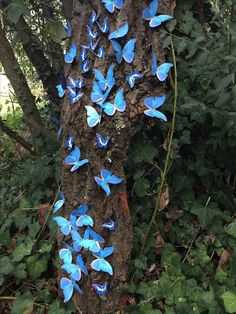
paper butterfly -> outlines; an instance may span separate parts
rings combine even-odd
[[[58,94],[59,97],[63,97],[64,96],[66,91],[63,87],[62,84],[59,84],[56,86]]]
[[[126,76],[126,82],[127,80],[131,88],[133,88],[135,84],[136,79],[138,79],[142,77],[143,76],[142,74],[135,71],[132,71],[130,76]]]
[[[59,255],[60,259],[64,262],[64,264],[68,263],[72,263],[72,255],[71,251],[67,248],[64,248],[59,251]]]
[[[73,78],[69,77],[68,78],[70,83],[70,87],[73,89],[79,88],[80,90],[84,85],[83,78],[77,79],[79,80],[74,80]]]
[[[144,103],[148,109],[144,111],[144,114],[150,117],[153,117],[161,119],[165,121],[167,121],[167,119],[165,115],[159,111],[155,110],[164,104],[166,97],[167,96],[160,96],[158,97],[149,97],[144,100]]]
[[[117,226],[117,223],[116,223],[111,219],[108,220],[101,226],[108,229],[111,231],[114,231]]]
[[[98,53],[95,53],[96,56],[100,58],[103,58],[105,54],[105,51],[103,47],[100,47],[97,52]]]
[[[116,59],[118,64],[120,64],[122,61],[122,57],[128,64],[132,63],[135,55],[134,52],[134,50],[136,39],[130,39],[125,45],[123,49],[120,44],[116,41],[115,40],[111,40],[112,45],[114,50],[116,53]]]
[[[98,26],[100,31],[103,33],[107,33],[109,30],[108,20],[109,19],[105,18],[102,24],[98,24],[100,23],[97,21],[96,22]]]
[[[102,0],[102,3],[104,3],[106,9],[111,13],[113,13],[115,9],[116,8],[120,10],[121,8],[122,10],[123,4],[123,0]]]
[[[74,288],[81,294],[83,294],[82,290],[80,288],[74,281],[75,280],[71,280],[65,277],[62,277],[60,281],[60,288],[62,289],[64,296],[64,303],[68,302],[71,298],[72,297]]]
[[[87,27],[88,35],[89,39],[93,40],[94,39],[97,37],[97,33],[92,30],[90,26],[87,25]]]
[[[150,20],[149,24],[152,28],[156,27],[160,25],[164,22],[173,18],[172,16],[168,15],[161,15],[155,16],[159,7],[159,5],[158,0],[153,0],[148,8],[146,8],[143,12],[143,18],[146,20]]]
[[[165,81],[168,75],[168,73],[170,69],[173,65],[174,64],[168,63],[164,63],[157,67],[157,63],[156,54],[157,53],[153,52],[152,57],[152,75],[157,75],[157,78],[161,81]]]
[[[64,218],[65,217],[58,216],[56,217],[53,218],[53,219],[57,224],[61,232],[65,235],[69,235],[70,232],[72,227],[71,222]]]
[[[108,291],[107,290],[108,286],[108,282],[106,282],[102,285],[98,284],[92,284],[92,285],[95,290],[97,295],[99,296],[103,295],[107,295]]]
[[[87,53],[85,52],[87,52],[86,48],[82,48],[82,51],[80,52],[79,59],[80,62],[84,62],[85,61],[87,57]]]
[[[84,205],[86,204],[82,205],[78,208],[79,209],[73,211],[72,214],[74,216],[81,216],[76,220],[76,224],[78,227],[87,226],[93,226],[94,222],[91,216],[87,215],[86,213],[88,210],[88,205]]]
[[[82,247],[83,248],[92,252],[99,252],[100,250],[100,246],[99,242],[102,243],[104,243],[105,242],[103,238],[95,232],[89,227],[88,226],[84,234],[84,235],[83,239],[78,232],[74,230],[70,231],[72,236],[74,249],[77,251],[80,251]],[[90,239],[89,237],[90,236],[94,239]]]
[[[126,103],[124,99],[123,93],[123,89],[119,89],[117,92],[117,93],[114,100],[114,104],[113,104],[109,102],[105,102],[102,106],[104,110],[104,111],[108,116],[112,116],[115,114],[116,110],[120,112],[124,112],[126,109]]]
[[[66,141],[66,147],[70,150],[72,150],[74,144],[74,140],[73,136],[69,136]]]
[[[92,254],[97,258],[97,259],[91,262],[91,268],[97,271],[100,271],[105,272],[111,275],[113,275],[113,271],[112,267],[109,262],[106,261],[105,258],[111,255],[114,251],[114,246],[110,246],[112,247],[107,247],[103,249],[102,249],[98,252]]]
[[[57,201],[54,205],[53,209],[53,213],[55,213],[62,207],[65,202],[65,200],[64,193],[60,192],[59,192],[61,199]]]
[[[76,56],[77,50],[76,44],[74,43],[73,42],[69,50],[66,54],[64,59],[66,63],[72,63],[74,60]]]
[[[87,73],[89,70],[89,60],[87,59],[86,58],[85,62],[80,64],[80,68],[82,73]]]
[[[95,11],[93,9],[91,17],[89,20],[89,24],[92,25],[97,21],[97,15]]]
[[[66,21],[66,23],[65,30],[69,38],[70,36],[71,38],[72,32],[71,31],[71,27],[69,21]]]
[[[105,169],[100,170],[101,178],[99,177],[94,177],[94,178],[96,182],[105,192],[108,197],[111,193],[109,186],[109,184],[118,184],[122,182],[124,180],[114,175],[109,171]]]
[[[80,153],[81,155],[80,149],[76,146],[73,151],[72,151],[70,155],[68,155],[65,159],[65,164],[68,165],[73,165],[72,169],[71,167],[71,172],[75,171],[83,165],[90,162],[88,161],[90,160],[86,159],[80,160]]]
[[[93,89],[91,95],[91,100],[96,103],[102,107],[102,105],[105,101],[109,95],[114,85],[115,84],[113,84],[106,89],[105,94],[100,87],[98,82],[94,81],[93,84]],[[112,83],[112,81],[109,82]]]
[[[70,93],[70,100],[71,104],[75,104],[78,100],[82,98],[83,94],[83,93],[79,91],[77,92],[72,88],[69,86],[67,87]]]
[[[114,85],[115,84],[115,80],[113,72],[114,67],[113,63],[109,68],[107,72],[107,74],[106,79],[103,75],[98,69],[93,69],[94,75],[95,73],[95,78],[97,79],[99,87],[103,90],[101,91],[105,91],[107,87],[110,87]]]
[[[109,40],[114,39],[122,38],[123,37],[128,33],[128,29],[129,29],[128,23],[126,23],[123,25],[117,30],[111,33],[108,38]]]
[[[97,132],[96,136],[97,140],[97,144],[99,148],[104,148],[105,150],[108,146],[110,139],[110,137],[108,136],[105,138],[104,138],[99,134]]]
[[[65,270],[70,276],[72,280],[79,281],[81,278],[81,271],[88,275],[88,271],[85,265],[81,255],[79,255],[81,254],[77,255],[77,263],[76,265],[70,262],[71,263],[64,263],[61,267],[61,269]]]
[[[87,122],[88,126],[92,128],[96,126],[97,124],[101,122],[101,115],[99,115],[99,114],[96,110],[96,109],[91,106],[85,106],[85,107],[87,111]]]

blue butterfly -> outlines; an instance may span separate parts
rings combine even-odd
[[[66,21],[66,23],[65,30],[69,38],[70,36],[71,38],[72,32],[71,31],[71,27],[69,21]]]
[[[54,205],[53,209],[53,213],[55,213],[62,207],[65,202],[65,200],[64,193],[60,192],[59,192],[61,199],[57,201]]]
[[[109,30],[108,20],[106,17],[101,25],[100,23],[99,25],[98,21],[96,22],[99,28],[102,33],[107,33]]]
[[[104,138],[99,134],[98,133],[96,134],[97,140],[97,144],[99,148],[104,148],[105,150],[108,146],[110,139],[110,137],[108,136],[105,138]]]
[[[75,171],[83,165],[90,162],[88,161],[90,160],[86,159],[80,160],[80,153],[81,155],[80,149],[76,146],[73,151],[72,151],[70,155],[68,155],[65,159],[65,164],[69,165],[73,165],[72,169],[71,167],[71,172]]]
[[[148,109],[144,111],[144,114],[150,117],[153,117],[161,119],[165,121],[167,121],[167,119],[165,115],[159,111],[155,110],[158,108],[163,105],[166,99],[166,96],[160,96],[158,97],[149,97],[144,100],[144,104],[148,107]]]
[[[95,11],[93,9],[91,17],[89,20],[89,24],[92,25],[97,21],[97,15]]]
[[[126,109],[126,103],[124,99],[123,93],[123,89],[119,89],[117,92],[117,93],[114,100],[114,104],[113,104],[109,102],[105,102],[102,106],[104,111],[108,116],[112,116],[115,114],[116,110],[120,112],[124,112]]]
[[[66,63],[72,63],[74,60],[76,56],[77,52],[77,48],[75,43],[72,43],[72,44],[68,52],[66,53],[65,58],[64,57]]]
[[[72,263],[72,255],[71,251],[67,248],[64,248],[59,251],[59,255],[60,259],[64,262],[64,264],[68,263]]]
[[[82,205],[78,208],[79,209],[73,211],[72,214],[72,215],[77,216],[81,216],[76,220],[76,224],[78,227],[87,226],[93,226],[94,222],[91,216],[87,215],[86,213],[88,210],[88,205],[84,205],[86,204]]]
[[[80,64],[80,68],[82,72],[83,73],[87,73],[89,70],[89,60],[87,59],[86,58],[85,62]]]
[[[117,223],[112,220],[113,219],[109,219],[101,226],[108,229],[111,231],[114,231],[117,226]]]
[[[114,67],[113,63],[109,68],[108,70],[106,80],[105,78],[101,72],[97,69],[93,69],[94,75],[95,73],[95,78],[97,79],[99,87],[104,91],[109,87],[113,86],[115,84],[115,80],[113,72]]]
[[[96,50],[97,47],[100,40],[100,39],[99,37],[95,43],[94,44],[92,40],[90,41],[89,48],[92,52]]]
[[[87,27],[88,35],[89,39],[93,40],[94,39],[97,37],[97,33],[92,30],[90,26],[87,25]]]
[[[122,10],[123,4],[123,0],[102,0],[102,4],[103,3],[105,4],[105,8],[111,13],[113,13],[115,9],[116,8],[120,10],[121,8]]]
[[[102,243],[104,243],[104,239],[99,235],[93,231],[92,231],[93,230],[89,227],[88,226],[84,234],[84,235],[83,239],[78,232],[74,230],[71,231],[71,233],[73,241],[74,248],[76,251],[80,251],[82,247],[83,248],[92,252],[99,252],[100,250],[100,246],[99,242]],[[92,236],[93,234],[93,239],[89,239],[90,234]]]
[[[64,303],[68,302],[71,298],[72,297],[74,288],[81,294],[83,294],[82,290],[79,287],[75,282],[74,280],[71,280],[65,277],[62,277],[60,281],[60,288],[62,289],[64,296]]]
[[[92,284],[92,286],[95,290],[97,295],[99,296],[103,295],[107,295],[108,293],[108,289],[107,291],[108,286],[108,282],[106,282],[102,285],[98,284]]]
[[[83,260],[82,255],[78,254],[76,260],[77,260],[77,264],[78,266],[85,275],[88,275],[88,271]]]
[[[93,89],[91,95],[91,100],[96,103],[102,107],[102,105],[109,95],[114,85],[114,83],[106,89],[105,93],[103,95],[103,92],[101,88],[100,87],[98,82],[94,81],[93,84]],[[110,85],[112,83],[111,79],[110,81]]]
[[[83,78],[77,79],[79,80],[74,80],[73,78],[69,77],[68,78],[70,82],[70,87],[73,89],[79,88],[80,90],[84,85]]]
[[[122,38],[123,37],[128,33],[128,29],[129,29],[128,23],[126,23],[123,25],[117,30],[111,33],[108,38],[109,40],[114,39]]]
[[[130,39],[125,45],[123,49],[120,44],[116,41],[115,40],[111,40],[111,41],[113,48],[116,53],[116,59],[118,64],[120,64],[122,61],[122,57],[128,64],[132,63],[135,55],[134,52],[134,50],[136,39]]]
[[[70,100],[71,104],[75,104],[78,100],[82,98],[83,94],[83,93],[79,91],[77,92],[72,88],[69,86],[67,87],[70,93]]]
[[[94,108],[91,106],[85,106],[85,107],[87,111],[87,122],[88,126],[92,128],[96,126],[97,124],[101,122],[101,115],[99,115],[95,108]]]
[[[97,52],[98,53],[95,53],[96,56],[100,58],[103,58],[105,54],[105,51],[103,47],[100,47]]]
[[[109,184],[118,184],[122,182],[124,180],[114,175],[109,171],[105,169],[100,170],[101,178],[99,177],[94,177],[94,178],[96,182],[105,192],[108,197],[111,193],[109,186]]]
[[[83,47],[81,53],[80,51],[79,60],[80,62],[84,62],[86,60],[87,56],[87,52],[86,48]]]
[[[170,63],[164,63],[157,67],[157,63],[156,54],[153,50],[152,57],[152,65],[151,69],[152,71],[152,75],[157,75],[157,78],[161,81],[165,81],[168,75],[170,68],[174,65]]]
[[[62,84],[59,84],[56,86],[58,94],[59,97],[63,97],[64,96],[66,91],[63,87]]]
[[[81,271],[88,275],[88,271],[84,263],[82,256],[79,254],[77,257],[77,263],[76,265],[70,262],[68,264],[67,262],[62,265],[61,268],[62,269],[66,271],[70,276],[72,280],[79,281],[81,278]]]
[[[135,84],[136,79],[138,79],[142,77],[143,76],[142,74],[135,71],[132,71],[130,76],[126,76],[126,82],[127,80],[131,88],[133,88]]]
[[[102,249],[98,252],[92,254],[98,259],[92,261],[91,266],[91,268],[97,271],[102,271],[107,273],[111,275],[113,275],[113,271],[112,267],[109,262],[106,261],[105,258],[111,255],[114,251],[114,246],[110,246],[112,247],[107,247],[103,249]]]
[[[73,136],[69,136],[66,141],[66,147],[70,150],[72,150],[74,144],[74,140]]]
[[[159,7],[159,5],[158,0],[153,0],[148,8],[146,8],[143,12],[143,18],[146,20],[150,20],[149,24],[152,28],[156,27],[160,25],[164,22],[173,18],[172,16],[168,15],[161,15],[155,16]]]
[[[71,222],[64,218],[60,216],[56,216],[58,217],[54,217],[53,220],[56,221],[57,224],[61,232],[65,235],[69,235],[70,232],[72,227]]]

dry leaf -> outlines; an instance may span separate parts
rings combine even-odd
[[[46,204],[42,204],[39,206],[39,210],[37,218],[40,224],[44,224],[45,218],[46,220],[46,215],[51,208],[51,204],[49,203],[44,203]]]
[[[223,266],[229,262],[230,258],[230,253],[225,249],[224,249],[221,254],[217,269],[218,272],[222,267]]]
[[[158,254],[159,253],[164,245],[165,243],[159,231],[158,231],[156,235],[155,245],[157,249]]]
[[[153,272],[156,268],[157,267],[155,263],[153,263],[147,271],[146,274],[149,274]]]
[[[160,211],[164,210],[169,203],[169,190],[168,185],[165,185],[161,194],[159,205],[159,206],[158,210]]]

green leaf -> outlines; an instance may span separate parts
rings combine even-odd
[[[216,206],[216,208],[212,206],[206,207],[204,207],[200,205],[197,205],[189,211],[193,214],[197,216],[200,223],[204,228],[208,226],[213,220],[213,218],[221,214],[221,212]]]
[[[13,304],[11,313],[14,314],[21,314],[32,313],[33,311],[33,304],[34,302],[33,297],[30,292],[28,292],[24,294],[16,299]]]
[[[225,230],[226,232],[227,233],[235,238],[236,238],[236,219],[235,219],[231,222],[233,223],[231,223],[227,226]]]
[[[50,20],[47,25],[46,30],[47,34],[48,33],[52,40],[56,42],[56,43],[60,43],[63,39],[67,38],[67,33],[66,33],[64,25],[59,21]]]
[[[232,291],[228,291],[224,292],[221,296],[221,297],[223,300],[225,309],[227,313],[236,313],[236,293],[230,292]]]
[[[7,13],[8,20],[15,24],[17,24],[17,23],[22,15],[29,15],[29,11],[27,7],[22,3],[13,2],[6,7],[4,11]]]
[[[152,305],[151,303],[147,303],[142,305],[141,305],[140,309],[142,313],[147,314],[161,314],[161,311],[157,309],[153,309]]]
[[[41,259],[38,255],[34,255],[27,258],[27,268],[30,276],[35,279],[40,277],[41,274],[47,270],[48,261],[46,257],[41,257]]]
[[[16,277],[16,278],[21,279],[25,279],[27,276],[26,268],[26,264],[24,263],[19,263],[21,264],[17,265],[14,271],[14,273]]]
[[[150,187],[150,183],[149,182],[146,178],[142,178],[135,182],[135,184],[134,188],[136,195],[138,195],[139,197],[143,197],[145,196],[147,191]]]
[[[14,251],[12,253],[12,261],[17,262],[21,261],[25,256],[27,256],[31,255],[32,249],[35,242],[33,240],[29,240],[25,243],[22,243],[18,245]]]
[[[14,267],[9,257],[7,256],[5,256],[0,259],[0,274],[3,275],[7,275],[13,271]]]

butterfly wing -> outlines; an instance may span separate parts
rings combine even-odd
[[[63,260],[64,263],[71,263],[72,261],[72,254],[70,250],[66,248],[64,248],[59,251],[59,256],[61,260]]]
[[[104,180],[108,183],[114,184],[118,184],[122,182],[124,180],[114,175],[109,171],[105,169],[102,169],[101,171],[101,175]]]
[[[94,177],[94,178],[96,182],[105,192],[107,196],[109,196],[111,192],[108,184],[102,179],[98,177]]]
[[[88,271],[83,260],[82,255],[78,254],[76,260],[77,260],[77,264],[78,266],[84,274],[88,275]]]
[[[129,27],[128,24],[128,23],[126,23],[117,30],[111,33],[108,38],[109,40],[121,38],[125,36],[128,32]]]
[[[115,0],[102,0],[102,1],[104,4],[106,9],[111,13],[113,13],[115,8],[113,1]]]
[[[113,255],[114,250],[114,246],[110,246],[112,247],[107,247],[103,249],[101,249],[98,253],[94,253],[93,255],[98,258],[103,258],[103,259],[111,255],[112,253]]]
[[[79,281],[81,278],[81,271],[79,267],[77,265],[69,263],[68,263],[61,265],[61,269],[65,270],[71,277],[74,280]]]
[[[59,84],[56,86],[58,94],[59,97],[63,97],[65,95],[65,91],[62,86],[63,85]]]
[[[100,246],[98,242],[94,240],[86,239],[82,239],[81,241],[81,245],[83,248],[88,250],[92,252],[99,252],[100,250]]]
[[[155,27],[159,26],[160,25],[164,22],[168,20],[173,19],[173,17],[169,15],[159,15],[157,16],[156,16],[152,18],[151,19],[149,23],[150,27],[154,28]]]
[[[168,75],[168,73],[170,69],[173,65],[174,64],[168,63],[164,63],[160,65],[157,69],[157,70],[156,74],[159,80],[161,81],[165,81]]]
[[[74,216],[79,215],[84,215],[88,210],[88,205],[86,204],[82,204],[84,205],[81,205],[78,209],[73,211],[72,214],[72,215],[76,215]]]
[[[73,243],[73,245],[76,252],[77,250],[77,252],[81,250],[81,245],[80,243],[82,239],[79,233],[77,232],[79,231],[73,230],[71,232]]]
[[[100,89],[104,91],[106,88],[106,80],[103,75],[98,69],[94,69],[93,71],[95,75],[96,80],[97,79],[99,87],[100,87]],[[95,83],[95,89],[99,91],[99,95],[100,93],[99,88],[98,90]]]
[[[120,45],[117,41],[113,40],[111,40],[112,45],[114,50],[116,54],[116,59],[118,64],[120,64],[122,62],[123,52],[123,51]]]
[[[115,82],[114,73],[113,74],[114,66],[112,63],[108,70],[107,74],[106,81],[109,87],[114,86]]]
[[[62,289],[64,296],[64,303],[68,302],[71,298],[73,294],[73,285],[70,279],[66,278],[67,277],[62,277],[60,281],[60,288]]]
[[[94,222],[91,216],[85,214],[81,216],[77,219],[76,224],[78,227],[87,226],[93,226]]]
[[[115,7],[118,9],[122,9],[123,5],[123,0],[113,0],[114,2]]]
[[[150,109],[156,109],[161,106],[165,102],[166,96],[159,96],[157,97],[149,97],[144,100],[144,104]]]
[[[71,229],[71,225],[69,221],[64,218],[60,216],[56,216],[58,217],[54,217],[53,219],[57,224],[60,229],[60,230],[64,235],[68,235],[69,234]]]
[[[56,213],[63,205],[65,201],[63,198],[62,200],[58,200],[54,205],[53,209],[53,213]]]
[[[93,260],[91,264],[91,268],[97,271],[100,271],[105,272],[111,275],[113,275],[113,270],[111,265],[106,260],[102,259],[98,258],[100,259]]]
[[[85,106],[85,107],[87,111],[87,120],[88,126],[92,128],[93,127],[95,127],[99,122],[100,124],[101,118],[97,111],[91,106]]]
[[[146,8],[143,12],[143,17],[145,20],[149,20],[154,17],[157,11],[159,6],[158,1],[159,0],[153,0],[149,6],[149,7]]]
[[[126,44],[123,49],[123,57],[127,63],[132,63],[135,55],[134,54],[134,50],[136,39],[132,39],[130,40],[126,43]]]
[[[103,100],[103,93],[101,88],[98,82],[94,81],[93,84],[93,89],[91,94],[91,98],[92,102],[98,103],[99,102]],[[95,75],[99,75],[99,78],[105,82],[105,80],[102,74],[102,78],[98,73],[98,72],[102,73],[101,72],[97,70]],[[95,68],[94,70],[96,70]]]
[[[115,106],[111,103],[107,102],[106,102],[101,106],[103,107],[103,111],[109,116],[113,116],[114,115],[116,110]]]
[[[115,108],[120,112],[124,112],[126,109],[126,103],[124,99],[123,93],[123,89],[119,89],[115,97],[114,104]]]
[[[65,58],[64,57],[66,63],[71,63],[73,62],[75,57],[76,57],[77,49],[76,44],[74,43],[72,43],[70,50],[66,53]]]
[[[151,67],[152,75],[156,75],[157,69],[157,61],[156,54],[153,50],[152,55],[152,66]]]
[[[104,243],[105,241],[103,237],[102,237],[97,233],[89,227],[87,227],[87,232],[88,230],[89,234],[93,239],[93,240],[97,241],[101,243]]]

